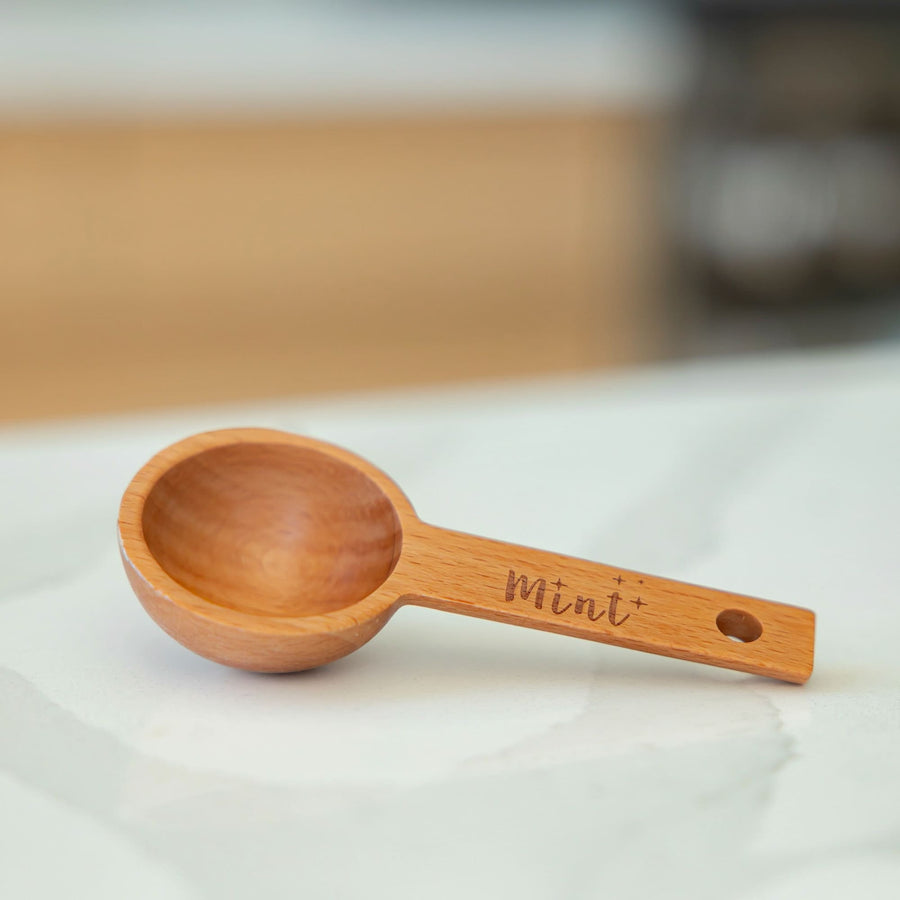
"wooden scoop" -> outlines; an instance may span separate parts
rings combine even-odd
[[[352,453],[320,441],[266,429],[232,429],[196,435],[158,452],[135,476],[122,499],[119,521],[120,548],[127,575],[144,608],[166,632],[190,649],[219,663],[262,672],[300,671],[336,660],[366,643],[402,604],[416,604],[800,683],[807,681],[813,667],[814,613],[804,609],[672,581],[640,573],[437,528],[419,520],[406,496],[385,474]]]

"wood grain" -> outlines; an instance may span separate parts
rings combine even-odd
[[[262,429],[233,429],[194,436],[160,452],[135,476],[121,503],[119,526],[122,556],[131,584],[150,615],[173,637],[202,655],[227,664],[260,671],[292,671],[322,665],[355,650],[373,636],[402,604],[415,604],[795,682],[805,683],[813,668],[815,617],[808,610],[447,530],[422,523],[399,488],[375,467],[345,450],[303,437]]]
[[[389,500],[370,478],[320,452],[281,444],[233,443],[190,456],[164,473],[148,496],[142,514],[142,529],[150,552],[178,582],[204,598],[229,607],[265,615],[307,615],[344,608],[378,588],[390,574],[399,553],[401,525]]]
[[[806,682],[812,672],[815,619],[809,610],[714,589],[679,582],[643,573],[459,533],[426,527],[417,532],[414,547],[403,554],[403,572],[408,575],[413,595],[408,602],[453,612],[514,624],[798,683]]]

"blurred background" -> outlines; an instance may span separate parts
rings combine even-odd
[[[893,3],[743,2],[621,3],[208,0],[192,3],[33,0],[0,10],[0,421],[625,366],[671,358],[900,340],[900,12]]]

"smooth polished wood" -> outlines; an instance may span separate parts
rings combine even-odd
[[[345,450],[303,437],[264,429],[232,429],[193,436],[160,452],[135,475],[122,500],[119,521],[121,554],[132,586],[150,615],[174,638],[204,656],[229,665],[260,671],[296,671],[338,659],[367,642],[402,604],[413,604],[514,624],[799,683],[806,682],[813,668],[815,616],[808,610],[442,529],[421,522],[404,494],[382,471]]]
[[[224,606],[266,615],[309,615],[344,608],[378,588],[392,571],[400,549],[401,527],[393,506],[373,481],[355,469],[317,451],[283,444],[238,443],[217,447],[183,460],[162,475],[146,499],[141,523],[149,550],[166,571],[189,590]]]

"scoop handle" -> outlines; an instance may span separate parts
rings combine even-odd
[[[505,543],[423,524],[421,528],[406,537],[397,574],[404,587],[402,602],[548,631],[802,684],[813,671],[815,615],[807,609],[674,581],[616,567]]]

